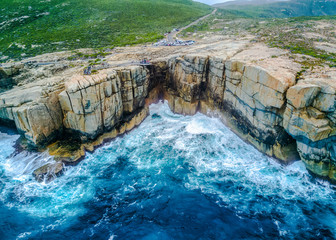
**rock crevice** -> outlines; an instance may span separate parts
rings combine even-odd
[[[264,153],[282,160],[287,161],[295,159],[297,155],[295,142],[282,126],[284,107],[286,103],[286,91],[295,81],[282,81],[275,78],[265,70],[257,66],[249,65],[239,61],[229,60],[211,57],[185,56],[171,59],[169,63],[169,80],[166,84],[167,98],[173,111],[182,114],[193,114],[199,110],[205,113],[217,111],[224,122],[240,136],[251,143]]]
[[[184,55],[155,61],[149,67],[137,66],[104,69],[95,74],[87,76],[77,74],[64,78],[51,78],[46,86],[44,82],[29,83],[0,94],[0,120],[14,123],[21,134],[34,146],[41,146],[54,141],[61,136],[68,135],[75,136],[89,150],[109,139],[130,130],[141,123],[148,114],[148,104],[165,98],[173,112],[181,114],[191,115],[199,111],[205,114],[218,117],[238,135],[264,153],[286,162],[300,158],[306,163],[308,169],[318,175],[335,180],[336,148],[335,144],[336,132],[336,87],[326,81],[312,79],[296,81],[296,71],[280,74],[243,59],[227,59],[210,56]]]

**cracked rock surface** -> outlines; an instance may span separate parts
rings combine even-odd
[[[311,172],[336,181],[336,145],[335,141],[336,119],[335,109],[336,85],[336,70],[326,67],[306,73],[299,81],[297,77],[301,69],[301,65],[289,57],[286,51],[267,47],[261,44],[247,44],[244,40],[235,42],[217,42],[210,45],[198,45],[188,48],[162,48],[148,47],[144,50],[140,48],[119,48],[111,55],[106,57],[106,67],[91,75],[83,75],[83,61],[69,62],[60,59],[57,65],[32,68],[28,71],[17,62],[2,68],[2,76],[6,75],[6,82],[13,74],[19,83],[12,81],[13,87],[0,93],[0,119],[2,123],[13,124],[32,146],[43,146],[70,135],[86,144],[86,149],[91,150],[103,142],[105,136],[109,139],[130,130],[141,123],[148,113],[147,104],[165,98],[174,112],[187,115],[195,114],[198,110],[205,114],[218,117],[238,135],[266,154],[286,162],[301,158]],[[145,52],[152,57],[152,66],[139,66],[136,62],[144,56]],[[36,74],[41,71],[46,74]],[[17,69],[10,72],[11,68]]]

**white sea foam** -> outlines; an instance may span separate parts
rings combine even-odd
[[[161,179],[168,176],[179,182],[188,190],[197,190],[207,195],[215,195],[219,206],[228,206],[236,211],[238,218],[242,214],[270,214],[274,211],[283,214],[285,219],[293,226],[280,222],[273,222],[277,225],[279,233],[285,236],[294,233],[289,228],[298,229],[309,226],[305,224],[305,217],[300,206],[294,203],[298,201],[305,201],[308,206],[313,206],[317,202],[323,206],[329,206],[336,209],[335,198],[335,191],[329,183],[321,180],[314,180],[309,174],[300,160],[288,166],[284,166],[262,154],[239,138],[227,128],[217,119],[210,118],[200,114],[185,117],[174,114],[170,111],[167,103],[160,103],[150,107],[151,114],[158,114],[160,118],[148,117],[141,126],[121,138],[117,138],[86,157],[78,166],[69,168],[63,176],[48,184],[41,184],[36,182],[31,175],[33,170],[40,165],[53,160],[46,155],[35,154],[24,152],[14,157],[7,158],[15,151],[12,146],[18,137],[0,133],[0,174],[3,170],[1,181],[5,183],[0,194],[0,200],[10,208],[15,208],[24,213],[43,218],[56,217],[59,222],[51,223],[46,223],[36,227],[48,231],[70,223],[86,213],[85,203],[95,198],[97,190],[102,184],[102,176],[108,179],[113,179],[112,185],[120,179],[115,171],[108,172],[110,167],[119,166],[121,172],[126,169],[124,173],[129,175],[128,182],[121,183],[120,188],[112,190],[114,199],[120,199],[140,191],[146,191],[149,195],[154,191],[164,189],[164,183],[160,183]],[[323,213],[321,222],[335,230],[336,219],[335,215]],[[143,208],[136,200],[132,200],[128,206]],[[154,176],[156,182],[147,182]],[[23,233],[19,237],[23,238],[29,234]],[[118,207],[113,205],[113,209]]]
[[[209,127],[209,121],[206,125],[206,123],[202,121],[197,121],[197,117],[196,120],[194,117],[191,122],[187,124],[186,129],[187,132],[193,134],[212,134],[216,133],[215,129]]]

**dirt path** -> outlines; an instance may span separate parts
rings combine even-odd
[[[198,24],[201,21],[216,13],[217,9],[216,9],[211,12],[211,13],[200,18],[186,26],[182,28],[180,28],[178,32],[172,32],[169,34],[167,36],[168,41],[172,43],[176,37],[176,35],[180,33],[191,26]],[[136,60],[133,60],[129,61],[124,61],[120,62],[117,64],[113,64],[108,67],[124,67],[142,65],[139,63],[141,62]],[[59,62],[53,61],[47,61],[45,62],[40,60],[36,60],[32,63],[38,66],[42,66],[47,65],[57,64]],[[173,50],[172,54],[174,52]],[[151,59],[151,57],[148,58]],[[167,48],[170,49],[172,48]]]
[[[175,37],[176,39],[177,34],[190,27],[197,24],[201,21],[207,18],[212,15],[214,15],[217,11],[217,9],[213,10],[213,12],[200,18],[197,20],[184,27],[179,29],[179,31],[175,32],[177,31],[172,32],[167,35],[167,41],[170,42],[174,42]]]

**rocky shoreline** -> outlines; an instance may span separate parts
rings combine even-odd
[[[262,152],[284,162],[289,162],[301,158],[312,173],[336,181],[336,146],[334,142],[336,129],[335,101],[336,86],[333,82],[336,76],[333,70],[326,70],[322,75],[316,76],[312,73],[303,79],[297,79],[301,66],[283,54],[273,58],[274,51],[257,45],[242,51],[237,51],[233,56],[210,56],[203,53],[176,55],[153,59],[151,66],[139,66],[109,67],[91,75],[83,75],[80,67],[70,69],[61,64],[56,64],[49,68],[41,65],[35,73],[33,81],[21,82],[17,79],[25,79],[26,67],[15,62],[1,68],[1,82],[6,85],[9,81],[15,87],[0,93],[0,121],[12,124],[27,141],[29,145],[38,149],[49,149],[49,153],[55,156],[56,165],[42,167],[34,172],[36,179],[50,178],[50,170],[56,176],[62,172],[63,165],[75,164],[85,155],[85,151],[92,151],[106,141],[131,130],[140,124],[148,116],[148,105],[162,99],[167,100],[173,112],[186,115],[192,115],[199,111],[210,116],[218,117],[240,137],[250,143]],[[261,58],[253,56],[258,51],[268,52]],[[69,147],[72,140],[76,143],[74,147]]]

